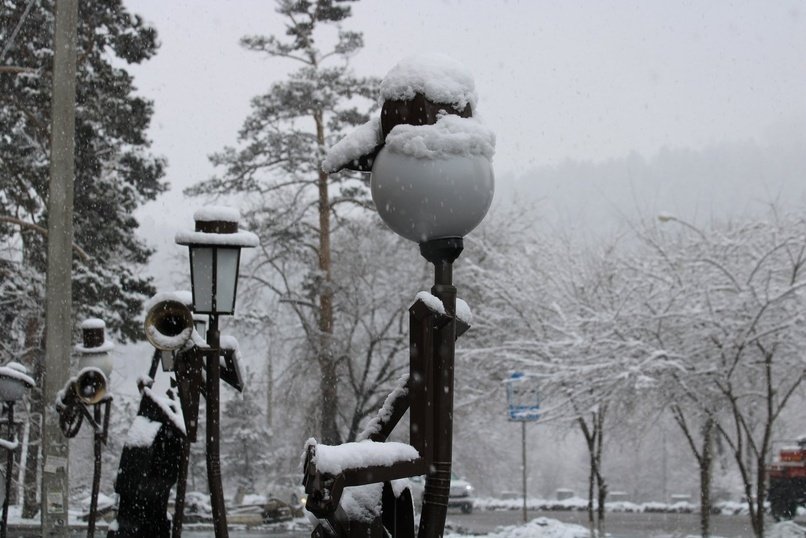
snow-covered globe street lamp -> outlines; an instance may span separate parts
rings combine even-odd
[[[194,213],[195,230],[176,233],[176,243],[189,246],[193,308],[194,314],[209,314],[209,321],[206,331],[206,338],[209,349],[206,355],[206,377],[207,427],[206,446],[208,479],[216,538],[228,537],[228,532],[220,466],[219,387],[220,377],[220,336],[217,316],[234,314],[241,249],[258,246],[258,237],[253,233],[239,230],[240,213],[231,207],[209,206],[200,209]]]
[[[23,398],[26,392],[35,386],[33,379],[27,375],[27,370],[22,364],[11,362],[0,368],[0,401],[6,406],[6,416],[8,427],[8,439],[0,439],[0,448],[5,449],[7,453],[6,472],[2,514],[2,526],[0,530],[0,537],[6,538],[7,534],[9,501],[13,472],[14,452],[19,444],[15,441],[14,404]]]
[[[451,321],[437,330],[434,343],[435,355],[433,370],[435,390],[433,394],[433,463],[427,476],[418,537],[437,537],[443,534],[448,500],[452,457],[453,374],[456,331],[456,289],[453,285],[452,265],[463,250],[463,237],[481,223],[491,204],[494,192],[493,159],[495,135],[475,117],[477,97],[472,76],[457,62],[443,55],[432,54],[407,58],[394,67],[381,83],[382,115],[360,127],[331,148],[323,164],[326,171],[333,172],[344,168],[371,172],[371,194],[380,217],[397,234],[419,244],[421,254],[435,266],[435,281],[432,292],[442,303]]]

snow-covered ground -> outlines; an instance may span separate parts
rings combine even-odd
[[[445,538],[462,538],[466,536],[473,536],[477,538],[589,538],[589,532],[587,528],[576,524],[563,523],[554,519],[539,517],[525,524],[502,527],[486,535],[466,534],[451,532],[446,533]],[[773,524],[766,532],[766,538],[806,538],[806,528],[790,521]],[[668,537],[684,538],[676,534]],[[698,538],[694,534],[685,538]]]
[[[694,513],[699,511],[698,503],[684,502],[667,503],[655,502],[636,503],[627,501],[606,502],[606,511],[611,512],[642,513]],[[531,511],[579,511],[586,510],[588,501],[584,498],[574,497],[562,500],[543,499],[530,497],[527,501],[527,509]],[[521,510],[523,505],[521,498],[504,499],[489,497],[479,497],[474,500],[474,508],[482,510]],[[724,515],[747,515],[747,504],[734,501],[720,501],[713,503],[714,512]]]
[[[484,536],[484,538],[588,538],[589,534],[588,529],[579,525],[563,523],[554,519],[541,517],[532,520],[526,524],[504,527]],[[447,532],[445,538],[458,538],[469,535]]]

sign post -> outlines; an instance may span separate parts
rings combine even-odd
[[[521,372],[513,372],[507,380],[505,380],[507,388],[508,415],[510,421],[522,423],[522,469],[523,521],[527,523],[527,460],[526,437],[526,423],[540,420],[540,403],[538,390],[535,383]]]

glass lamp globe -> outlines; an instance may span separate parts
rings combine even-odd
[[[490,160],[480,155],[447,155],[436,158],[422,158],[394,151],[387,146],[378,153],[372,166],[371,191],[373,200],[382,219],[395,232],[405,238],[418,243],[424,243],[435,239],[463,237],[481,223],[491,204],[494,192],[494,175]]]

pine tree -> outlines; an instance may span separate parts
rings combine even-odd
[[[123,65],[140,63],[154,55],[157,49],[156,31],[126,9],[120,0],[79,3],[77,52],[76,167],[74,222],[73,314],[76,320],[92,316],[104,319],[111,334],[124,341],[140,339],[139,316],[144,298],[154,293],[150,280],[142,276],[140,269],[152,252],[134,234],[138,224],[131,212],[163,191],[164,161],[149,154],[146,133],[152,114],[152,102],[136,95],[132,78]],[[44,314],[43,308],[47,215],[46,211],[50,149],[50,109],[52,82],[54,1],[0,0],[0,45],[4,54],[0,59],[0,249],[0,293],[5,330],[0,335],[0,355],[3,361],[13,358],[28,364],[37,377],[41,376]],[[32,517],[36,512],[35,483],[37,459],[35,450],[29,452],[24,517]],[[38,443],[38,433],[31,440]]]
[[[269,450],[269,442],[272,434],[265,425],[265,416],[260,406],[255,400],[251,391],[247,388],[242,392],[237,394],[224,405],[221,429],[225,466],[226,476],[236,478],[238,487],[241,491],[252,493],[256,491],[255,477],[266,475],[273,460]]]
[[[332,0],[277,0],[277,12],[286,19],[286,36],[249,36],[242,39],[242,45],[248,50],[297,63],[300,68],[253,99],[251,113],[240,130],[238,148],[229,147],[211,157],[213,164],[223,169],[223,173],[190,189],[189,193],[197,195],[243,195],[252,204],[245,219],[262,240],[257,260],[242,273],[248,285],[254,283],[278,293],[284,303],[292,308],[305,332],[308,359],[315,361],[319,368],[320,416],[320,437],[323,442],[337,443],[341,438],[337,421],[339,405],[339,357],[334,345],[335,319],[331,242],[332,230],[355,206],[366,207],[370,204],[365,179],[348,173],[331,176],[324,172],[321,165],[327,147],[335,142],[346,129],[365,122],[369,116],[357,105],[361,98],[375,101],[379,81],[355,76],[349,68],[349,59],[363,47],[362,34],[341,29],[339,24],[351,15],[350,5]],[[320,33],[331,26],[339,27],[337,43],[327,51],[319,48]]]

